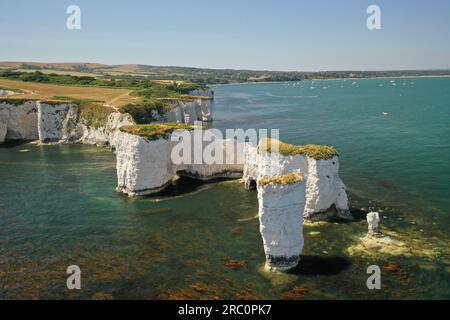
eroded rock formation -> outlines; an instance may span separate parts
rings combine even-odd
[[[278,152],[273,152],[267,149],[267,141],[261,141],[258,147],[253,146],[249,144],[246,147],[246,160],[244,166],[243,180],[247,188],[262,179],[275,175],[282,175],[297,171],[301,172],[305,176],[306,182],[306,200],[305,207],[303,212],[305,219],[313,221],[325,219],[336,214],[344,216],[348,215],[349,209],[348,204],[348,200],[345,186],[339,176],[339,158],[336,152],[332,150],[326,150],[322,154],[320,148],[328,148],[320,146],[310,146],[298,147],[284,144],[278,141],[273,143],[278,143]],[[283,151],[287,146],[289,153],[283,154]]]
[[[368,236],[377,237],[381,236],[381,232],[379,231],[379,227],[380,217],[378,212],[372,212],[367,214],[368,230]]]
[[[117,162],[118,190],[130,196],[147,195],[156,193],[162,190],[178,175],[188,176],[203,180],[208,180],[216,178],[239,178],[242,176],[243,164],[236,163],[224,164],[204,163],[206,162],[194,163],[189,162],[181,163],[174,163],[172,160],[172,152],[178,141],[172,141],[169,136],[160,136],[151,139],[147,137],[132,134],[124,132],[118,132],[116,148]],[[228,143],[235,144],[235,140],[223,140],[222,145],[223,159],[227,159],[234,155],[226,145]],[[196,151],[194,145],[194,140],[192,137],[190,150],[193,156],[188,159],[194,159],[193,155]],[[191,138],[194,133],[190,132],[189,134]],[[199,152],[203,152],[202,148]],[[176,131],[174,135],[176,138]]]
[[[293,173],[282,176],[270,177],[260,180],[257,187],[258,195],[260,227],[260,231],[263,241],[266,258],[266,270],[273,272],[276,271],[286,271],[297,266],[304,244],[303,231],[303,212],[305,205],[305,182],[300,173]]]
[[[197,121],[208,122],[212,121],[213,117],[212,113],[214,108],[214,92],[211,90],[199,90],[201,89],[192,91],[189,95],[192,96],[188,99],[179,99],[171,101],[166,99],[167,104],[173,106],[161,114],[155,110],[152,115],[152,118],[157,122],[163,123],[165,122],[178,123],[193,124]]]

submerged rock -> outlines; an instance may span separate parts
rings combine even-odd
[[[408,279],[408,274],[398,263],[390,261],[384,268],[383,266],[383,271],[388,273],[392,273],[398,275],[400,279],[404,280]]]
[[[310,288],[308,286],[304,285],[299,285],[295,286],[288,292],[283,295],[285,299],[293,299],[302,300],[307,299],[307,296],[306,295],[310,292]]]
[[[346,251],[350,256],[359,256],[364,255],[373,257],[382,256],[396,256],[413,257],[411,256],[424,257],[430,259],[434,259],[439,256],[439,250],[424,242],[406,235],[401,235],[391,231],[386,231],[381,235],[367,235],[361,238],[353,245],[347,248]]]
[[[93,300],[113,300],[113,295],[111,293],[103,292],[97,292],[90,298]]]
[[[246,261],[242,260],[229,260],[225,262],[225,266],[232,269],[244,269],[248,267],[248,263]]]

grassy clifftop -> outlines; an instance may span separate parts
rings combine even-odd
[[[78,104],[79,112],[79,116],[82,123],[88,127],[91,127],[97,129],[106,125],[109,117],[115,110],[113,108],[109,108],[97,103],[87,102],[81,102]]]
[[[300,146],[296,146],[282,142],[278,140],[272,139],[266,139],[261,142],[259,148],[259,152],[273,152],[278,151],[278,153],[284,156],[292,156],[301,155],[319,160],[327,160],[340,155],[335,148],[330,146],[318,145],[312,145],[312,144]]]
[[[66,74],[43,73],[38,71],[34,72],[4,71],[0,73],[0,87],[11,88],[21,93],[15,96],[2,98],[2,100],[12,104],[21,104],[25,101],[38,100],[54,104],[61,103],[83,104],[81,109],[88,119],[92,119],[92,123],[97,123],[96,114],[103,120],[104,116],[112,110],[107,106],[105,111],[100,109],[101,105],[113,105],[121,112],[130,114],[138,124],[145,124],[155,121],[154,116],[155,112],[162,114],[174,108],[178,102],[188,102],[198,99],[210,99],[210,97],[204,97],[190,96],[189,93],[195,90],[206,89],[206,87],[195,83],[179,81],[155,81],[147,79],[119,79],[108,77],[77,76]],[[85,102],[98,102],[93,106],[93,110],[87,110],[92,105]]]
[[[294,172],[295,173],[290,173],[285,175],[279,176],[270,177],[263,179],[262,178],[259,182],[261,186],[265,186],[270,184],[279,185],[289,185],[297,183],[303,180],[303,176],[301,174]]]
[[[154,123],[156,124],[133,125],[124,126],[120,128],[120,131],[131,134],[139,136],[144,137],[150,140],[156,140],[160,138],[167,139],[171,133],[177,130],[193,130],[195,126],[185,124],[171,123]]]

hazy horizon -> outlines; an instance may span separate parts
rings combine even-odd
[[[283,70],[261,69],[252,69],[246,68],[242,69],[226,68],[217,68],[197,67],[193,66],[171,65],[157,65],[153,64],[131,63],[127,63],[109,64],[93,61],[41,61],[37,60],[33,61],[24,61],[2,60],[0,63],[25,63],[48,64],[96,64],[110,66],[138,65],[148,66],[152,67],[183,68],[197,69],[220,70],[247,71],[266,72],[290,72],[309,73],[332,72],[388,72],[427,71],[445,71],[450,70],[450,68],[417,69],[398,69],[362,70],[358,69],[338,70],[312,70],[308,71],[300,70]]]

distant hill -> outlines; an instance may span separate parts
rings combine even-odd
[[[424,76],[450,76],[450,70],[420,70],[398,71],[339,71],[305,72],[260,71],[246,70],[220,69],[213,69],[167,66],[155,66],[135,64],[114,65],[110,65],[95,63],[81,63],[77,62],[57,63],[19,62],[0,62],[0,70],[16,70],[24,72],[40,71],[44,73],[70,74],[78,76],[87,76],[102,77],[112,79],[143,79],[143,78],[155,80],[179,80],[190,81],[201,84],[219,84],[249,82],[274,81],[299,81],[307,79],[332,79],[383,77]]]

